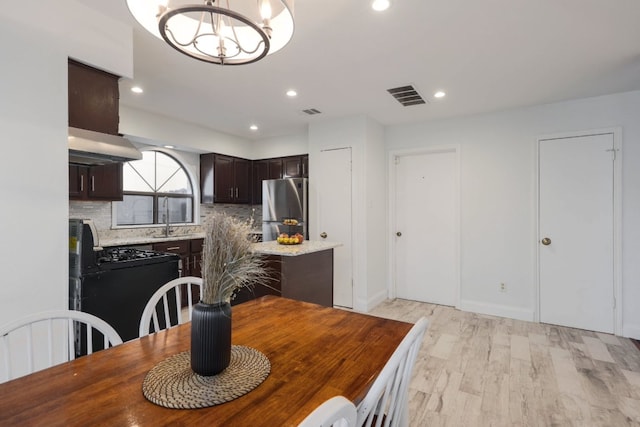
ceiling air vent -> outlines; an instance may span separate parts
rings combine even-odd
[[[308,109],[302,110],[302,112],[308,115],[313,115],[322,113],[320,111],[314,108],[310,108],[312,109]]]
[[[412,85],[405,86],[389,89],[387,90],[398,102],[404,106],[408,106],[421,104],[425,104],[426,102],[416,90]]]

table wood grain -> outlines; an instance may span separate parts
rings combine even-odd
[[[372,382],[409,329],[412,324],[271,296],[233,306],[232,344],[250,346],[264,353],[271,361],[271,374],[258,388],[231,402],[208,408],[192,410],[167,409],[147,401],[142,394],[142,383],[148,371],[161,361],[190,347],[190,324],[186,324],[145,337],[26,376],[0,385],[0,425],[84,426],[91,425],[130,426],[189,425],[234,426],[295,426],[320,403],[335,395],[342,395],[357,403],[363,398]]]

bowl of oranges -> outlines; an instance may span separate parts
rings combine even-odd
[[[304,241],[304,237],[302,234],[298,233],[294,234],[295,235],[290,235],[286,233],[281,233],[277,238],[276,240],[278,244],[289,245],[295,245],[300,244]]]

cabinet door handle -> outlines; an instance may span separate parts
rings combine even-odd
[[[235,192],[235,197],[238,198],[238,193],[239,195],[238,188],[239,187],[236,187]]]
[[[297,167],[297,174],[300,175],[300,165],[298,162]]]
[[[189,259],[187,256],[186,261],[186,271],[189,272],[190,270],[190,266]]]
[[[95,191],[95,176],[92,175],[91,178],[91,191]]]
[[[84,190],[84,175],[80,175],[80,192],[83,192]]]
[[[181,248],[178,246],[176,247],[169,247],[165,250],[168,250],[166,251],[177,250]]]
[[[230,198],[233,198],[233,189],[234,188],[230,187]]]

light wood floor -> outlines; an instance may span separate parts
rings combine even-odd
[[[640,426],[640,352],[629,339],[589,331],[462,312],[453,308],[398,299],[382,303],[369,314],[411,322],[424,315],[430,322],[415,368],[410,389],[410,426]]]

